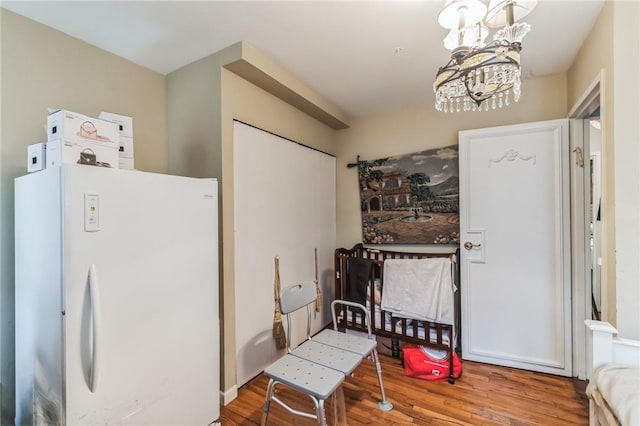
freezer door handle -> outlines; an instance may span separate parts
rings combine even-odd
[[[93,263],[89,269],[88,275],[91,309],[92,331],[93,338],[92,341],[92,347],[91,368],[89,384],[91,392],[95,394],[100,376],[101,358],[101,347],[100,343],[101,321],[99,290],[99,283],[95,265]]]

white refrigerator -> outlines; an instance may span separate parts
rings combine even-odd
[[[20,177],[15,180],[16,424],[109,425],[209,425],[219,417],[219,388],[218,241],[218,181],[69,164]]]

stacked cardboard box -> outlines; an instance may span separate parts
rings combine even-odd
[[[46,167],[55,166],[64,163],[75,163],[96,166],[115,168],[119,168],[119,148],[120,144],[118,127],[114,122],[91,117],[65,110],[59,110],[48,115],[47,124]]]
[[[133,128],[132,117],[106,112],[101,112],[98,117],[102,119],[116,123],[119,131],[119,168],[133,170],[134,168]]]
[[[29,173],[38,171],[42,170],[46,167],[45,146],[45,142],[42,142],[29,145],[27,151],[27,170]]]

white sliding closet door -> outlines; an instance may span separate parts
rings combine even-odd
[[[335,247],[336,211],[335,204],[335,157],[236,121],[234,125],[234,207],[237,385],[241,386],[285,353],[276,349],[272,334],[274,307],[273,285],[274,281],[274,257],[279,255],[281,284],[283,288],[300,282],[314,280],[314,247],[318,250],[318,273],[324,301],[323,309],[315,317],[312,327],[312,334],[331,321],[328,305],[333,298],[333,254]],[[306,334],[304,317],[298,317],[293,333],[294,344],[300,342]]]

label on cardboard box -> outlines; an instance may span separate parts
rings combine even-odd
[[[108,112],[101,112],[98,116],[98,118],[116,123],[118,125],[119,133],[121,137],[123,136],[131,138],[133,137],[133,130],[132,117],[117,114]]]
[[[42,142],[40,143],[32,144],[28,146],[27,151],[27,172],[29,173],[38,171],[42,170],[46,167],[45,162],[45,146]]]
[[[115,149],[117,152],[119,145],[119,133],[117,124],[110,121],[90,117],[70,111],[60,110],[49,115],[47,119],[47,135],[48,141],[60,139],[70,141],[90,142]]]
[[[114,168],[119,168],[119,154],[117,149],[98,143],[66,139],[59,139],[46,142],[46,163],[47,167],[60,165],[64,163],[72,163],[95,166]]]

